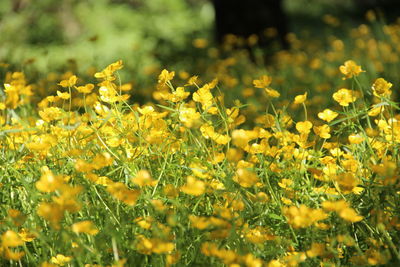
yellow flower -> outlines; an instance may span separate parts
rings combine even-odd
[[[356,211],[353,209],[349,207],[350,208],[346,208],[340,211],[339,212],[339,216],[343,218],[345,220],[353,223],[358,222],[362,220],[363,220],[363,216],[358,215]]]
[[[208,41],[206,39],[202,38],[197,38],[195,39],[194,39],[192,43],[195,48],[197,48],[201,49],[207,47],[208,43]]]
[[[270,76],[262,75],[258,80],[255,80],[253,81],[253,85],[257,88],[263,88],[268,96],[274,98],[276,98],[280,96],[280,93],[277,91],[271,88],[268,88],[272,81],[272,79]]]
[[[194,108],[182,106],[179,110],[179,119],[185,126],[189,128],[193,127],[200,117],[200,113],[195,111],[197,110]]]
[[[247,188],[252,186],[259,182],[259,178],[257,177],[256,173],[253,172],[243,168],[239,168],[236,173],[234,177],[233,176],[233,181],[234,181],[239,184],[243,187]]]
[[[191,223],[191,226],[198,229],[202,230],[208,227],[211,223],[210,218],[207,217],[197,216],[191,214],[190,216],[189,214],[189,219]]]
[[[175,249],[175,245],[171,242],[166,242],[158,238],[148,238],[142,235],[138,235],[140,236],[137,236],[137,241],[136,248],[140,253],[149,255],[153,253],[159,254],[170,253]]]
[[[181,255],[179,251],[175,251],[171,253],[166,255],[166,266],[171,266],[177,263],[178,263],[179,259],[180,259]]]
[[[138,110],[140,114],[145,115],[152,115],[150,114],[154,113],[154,108],[151,106],[145,106],[142,108],[138,107],[137,110]]]
[[[255,197],[255,201],[258,201],[264,203],[268,202],[270,199],[270,197],[264,192],[261,192],[257,193]]]
[[[170,72],[168,70],[164,69],[161,73],[158,78],[158,83],[160,84],[164,84],[170,81],[174,78],[175,74],[175,72],[174,71]]]
[[[205,85],[197,90],[197,91],[193,93],[193,99],[195,102],[199,102],[202,104],[202,108],[203,110],[207,110],[212,104],[212,101],[213,97],[210,91],[211,87],[207,84]]]
[[[57,176],[54,175],[47,167],[43,167],[42,170],[42,174],[40,180],[35,183],[36,187],[39,191],[48,193],[53,192],[60,188],[63,184],[63,181],[61,177]]]
[[[152,249],[154,253],[159,254],[167,253],[171,253],[175,248],[175,247],[174,243],[170,242],[165,242],[159,239],[155,238],[156,239],[152,239],[153,247]]]
[[[52,263],[56,264],[60,266],[64,266],[64,265],[72,260],[72,257],[68,256],[65,256],[61,254],[57,254],[56,256],[51,258],[51,263]]]
[[[384,79],[382,78],[377,78],[372,86],[372,89],[375,95],[379,96],[388,95],[389,95],[393,92],[389,89],[392,87],[392,83],[388,82]]]
[[[327,219],[328,215],[320,209],[313,209],[306,206],[302,204],[300,207],[293,206],[289,207],[285,207],[282,209],[283,213],[287,218],[288,219],[288,223],[290,224],[295,228],[303,228],[308,227],[321,220]]]
[[[15,232],[11,230],[9,230],[2,234],[1,239],[1,245],[4,247],[14,247],[21,246],[25,243],[24,242],[19,235]]]
[[[192,176],[188,176],[187,179],[187,183],[179,189],[183,192],[190,195],[197,196],[201,195],[205,192],[206,186],[207,185],[203,182],[197,179]]]
[[[91,93],[94,88],[94,85],[89,83],[90,84],[83,85],[85,86],[80,86],[76,87],[77,91],[81,93],[87,94]]]
[[[351,134],[348,138],[349,142],[352,144],[359,144],[361,143],[366,139],[363,137],[359,134]]]
[[[8,216],[12,219],[14,225],[16,226],[20,226],[26,221],[26,217],[23,213],[16,209],[8,209],[7,214],[8,212]]]
[[[150,229],[154,221],[154,218],[151,216],[150,216],[143,217],[138,217],[133,221],[137,224],[142,228],[147,230]]]
[[[198,76],[194,76],[190,77],[186,85],[194,85],[198,83]]]
[[[216,133],[212,136],[213,142],[214,140],[217,144],[224,145],[225,145],[230,142],[231,138],[227,135],[219,134],[220,133]]]
[[[218,83],[219,82],[217,78],[215,78],[210,82],[208,83],[209,89],[212,89],[216,87]]]
[[[299,132],[303,134],[307,134],[310,133],[312,126],[313,126],[311,122],[309,121],[302,121],[304,122],[300,122],[296,123],[296,128]]]
[[[18,234],[24,242],[30,242],[34,240],[37,236],[36,234],[29,232],[30,231],[24,228],[22,228],[19,232]]]
[[[352,222],[356,222],[360,221],[364,218],[363,217],[357,214],[355,210],[351,208],[349,203],[348,203],[344,200],[340,200],[335,202],[331,201],[324,201],[322,204],[323,209],[327,210],[328,211],[334,211],[338,213],[340,217],[341,217],[347,221]]]
[[[279,181],[278,184],[281,188],[286,189],[290,189],[290,188],[293,183],[294,182],[290,179],[282,179],[280,183]]]
[[[351,78],[354,76],[358,76],[361,72],[365,72],[360,68],[362,67],[358,65],[352,60],[348,60],[343,65],[339,67],[340,72],[345,75],[345,78],[342,79]]]
[[[111,164],[115,161],[114,160],[109,153],[105,152],[102,153],[98,154],[97,154],[93,160],[92,165],[97,170],[107,166],[113,165]]]
[[[326,247],[325,244],[321,243],[312,243],[310,250],[309,249],[306,253],[308,257],[312,257],[323,256],[323,255],[325,252]]]
[[[338,102],[341,106],[349,106],[349,103],[355,102],[356,101],[356,97],[352,91],[348,89],[342,88],[333,94],[333,99]]]
[[[166,204],[165,206],[162,200],[157,199],[153,199],[152,201],[151,199],[151,203],[152,205],[155,209],[156,210],[160,212],[161,212],[167,209],[167,208]]]
[[[275,236],[271,234],[270,230],[264,227],[260,226],[256,226],[255,228],[249,229],[246,227],[244,230],[245,234],[244,235],[246,239],[247,240],[252,243],[255,244],[259,244],[264,243],[269,240],[273,240],[276,238]]]
[[[126,92],[132,90],[133,86],[131,83],[126,83],[119,86],[119,88],[120,90]]]
[[[178,102],[183,100],[187,98],[190,94],[190,92],[186,92],[184,89],[184,87],[178,87],[175,92],[173,92],[169,100],[173,102]]]
[[[220,153],[216,153],[211,156],[208,161],[212,164],[214,165],[219,163],[223,161],[225,158],[225,154],[221,152]]]
[[[230,137],[226,135],[220,134],[214,131],[214,127],[208,124],[203,124],[200,128],[200,130],[202,134],[206,139],[210,138],[218,144],[224,145],[228,143],[231,139]]]
[[[107,190],[112,196],[128,205],[133,206],[135,205],[138,198],[139,198],[140,192],[139,190],[133,190],[129,189],[126,185],[120,182],[116,182],[111,184],[107,187]]]
[[[81,205],[77,202],[77,195],[81,192],[82,188],[83,187],[77,186],[73,186],[65,185],[60,189],[63,193],[59,196],[53,196],[54,205],[55,204],[56,204],[63,210],[71,212],[76,212],[80,210],[81,209]]]
[[[0,255],[4,257],[4,258],[8,260],[19,261],[25,254],[25,253],[21,251],[22,252],[14,251],[5,246],[1,247],[0,248]]]
[[[187,79],[191,76],[190,75],[188,72],[184,71],[180,71],[178,75],[179,75],[179,77],[183,80]]]
[[[61,99],[68,100],[70,98],[70,94],[67,92],[61,92],[57,90],[57,96],[61,98]]]
[[[256,118],[255,121],[256,123],[263,124],[263,127],[268,128],[270,128],[275,125],[275,118],[274,116],[270,114],[265,114],[267,115],[262,115]]]
[[[114,72],[118,70],[123,68],[123,64],[122,60],[119,60],[115,62],[110,64],[111,65],[107,66],[107,70],[108,69],[112,72]]]
[[[47,203],[44,202],[40,203],[37,210],[37,214],[50,222],[53,227],[57,229],[59,228],[59,223],[61,219],[62,219],[64,215],[64,211],[60,205],[56,203]]]
[[[258,80],[254,80],[253,83],[253,85],[257,88],[264,88],[268,87],[271,83],[272,82],[272,78],[270,76],[262,75]]]
[[[273,98],[278,98],[280,95],[281,94],[277,91],[271,88],[265,88],[264,90],[267,94],[269,96]]]
[[[80,233],[85,233],[91,235],[96,235],[99,231],[95,226],[92,221],[86,220],[87,221],[83,221],[75,223],[72,226],[72,231],[79,234]]]
[[[47,153],[51,147],[55,146],[58,142],[56,136],[52,135],[47,135],[46,134],[38,136],[33,134],[31,142],[27,143],[26,144],[27,148],[31,150],[32,151],[39,152],[43,154],[47,154]]]
[[[178,196],[179,195],[179,191],[178,190],[174,185],[170,184],[166,184],[164,187],[163,191],[166,196],[166,197],[170,198],[174,198]]]
[[[118,99],[117,95],[117,91],[111,86],[107,87],[105,86],[101,86],[99,89],[100,99],[105,102],[109,103],[113,103],[117,101]]]
[[[54,107],[48,107],[50,108],[46,108],[42,111],[39,111],[39,114],[42,119],[47,122],[49,122],[53,120],[56,120],[61,119],[62,115],[62,111],[60,108]]]
[[[269,267],[286,267],[287,265],[280,262],[281,261],[275,260],[271,260],[271,262],[270,260],[266,266]]]
[[[203,124],[200,128],[200,130],[203,136],[207,139],[211,137],[215,134],[214,127],[208,124]]]
[[[75,169],[79,172],[83,172],[87,173],[91,171],[96,168],[93,164],[87,162],[81,159],[77,159],[75,165]]]
[[[307,91],[305,94],[301,95],[297,95],[295,98],[294,103],[297,104],[301,104],[305,102],[307,98]]]
[[[209,179],[211,178],[208,172],[208,168],[198,163],[191,163],[189,166],[195,176],[202,179]]]
[[[139,187],[148,186],[155,186],[157,183],[157,181],[152,179],[151,175],[150,174],[147,170],[140,170],[132,180],[132,182],[139,186]]]
[[[325,124],[321,126],[314,126],[313,129],[315,134],[322,138],[327,139],[331,137],[330,133],[330,127],[326,124]]]
[[[383,107],[385,106],[374,106],[368,111],[368,115],[372,117],[374,117],[378,115],[383,112],[385,108]]]
[[[6,100],[5,104],[7,108],[8,107],[12,109],[14,109],[18,106],[19,102],[19,95],[18,88],[9,84],[4,84],[4,88],[5,88],[4,92],[6,93]]]
[[[329,109],[325,109],[323,112],[319,112],[318,115],[319,118],[328,122],[332,121],[334,119],[338,116],[338,113],[333,111]]]
[[[99,176],[101,177],[97,177],[97,178],[94,182],[97,184],[104,186],[107,186],[113,183],[113,181],[107,177],[105,176]]]
[[[339,185],[339,189],[345,194],[347,194],[353,192],[353,190],[360,182],[358,178],[351,172],[345,172],[340,174],[332,175],[330,178],[334,181]]]
[[[61,86],[65,88],[67,87],[71,87],[75,85],[77,81],[77,76],[73,75],[66,80],[62,80],[59,84]]]
[[[115,78],[113,75],[116,70],[122,69],[123,65],[122,60],[119,60],[109,65],[103,70],[100,72],[95,73],[94,77],[104,79],[110,81],[114,80]]]

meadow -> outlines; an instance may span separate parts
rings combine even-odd
[[[341,33],[341,38],[333,33],[341,21],[330,14],[322,19],[333,31],[326,39],[317,39],[307,34],[289,34],[290,50],[277,50],[267,58],[257,46],[257,38],[244,39],[230,35],[219,51],[205,38],[194,38],[190,48],[198,57],[196,61],[168,66],[147,68],[137,81],[133,71],[124,72],[125,61],[117,60],[100,68],[92,66],[80,70],[50,71],[45,75],[30,70],[26,72],[4,61],[0,66],[3,82],[0,88],[0,266],[227,266],[231,267],[330,266],[395,266],[400,264],[400,146],[399,79],[400,21],[386,25],[372,10],[367,15],[367,22]],[[237,49],[245,45],[251,47],[252,58],[248,49]],[[264,34],[274,36],[273,28]]]

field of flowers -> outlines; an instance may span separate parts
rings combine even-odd
[[[121,80],[124,61],[117,61],[100,70],[90,69],[84,73],[52,73],[41,79],[33,79],[19,70],[10,70],[5,62],[0,67],[4,82],[0,88],[0,266],[248,266],[400,266],[400,145],[399,80],[400,24],[384,25],[376,21],[368,26],[364,24],[348,32],[348,38],[342,40],[333,35],[325,42],[289,35],[290,50],[277,52],[264,63],[265,58],[257,54],[256,39],[242,40],[230,35],[222,52],[208,45],[205,39],[194,39],[193,45],[203,57],[192,67],[203,71],[194,75],[184,70],[159,70],[155,79],[148,73],[154,84],[140,91],[140,85]],[[247,51],[232,49],[243,41],[255,47],[254,60],[248,60]],[[325,22],[334,25],[339,21],[328,15]],[[368,16],[374,22],[374,13]]]

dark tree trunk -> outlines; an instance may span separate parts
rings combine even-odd
[[[358,10],[361,14],[362,15],[364,15],[367,10],[372,10],[377,11],[379,15],[383,15],[384,17],[387,21],[385,22],[390,23],[395,22],[400,15],[400,1],[398,0],[355,0]]]
[[[219,42],[222,43],[225,35],[230,34],[246,38],[253,34],[257,35],[259,39],[259,46],[266,47],[272,40],[267,37],[264,32],[267,28],[275,28],[277,31],[277,38],[283,47],[287,48],[287,42],[285,38],[287,31],[287,23],[285,15],[282,8],[282,0],[213,0],[216,17],[216,37]]]

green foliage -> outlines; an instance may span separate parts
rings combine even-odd
[[[12,0],[2,1],[0,8],[1,17],[0,22],[1,33],[0,61],[6,61],[21,68],[27,60],[34,61],[34,69],[43,73],[62,67],[68,59],[75,59],[82,71],[93,65],[99,67],[117,59],[123,59],[128,65],[130,70],[135,72],[140,78],[145,68],[158,67],[163,63],[163,56],[177,50],[182,50],[193,36],[208,36],[207,32],[210,28],[212,23],[212,12],[210,3],[206,1],[197,1],[193,3],[181,0],[152,0],[116,3],[108,0],[84,1],[71,0],[62,2],[50,0],[45,1],[25,2],[18,11],[12,11]]]

